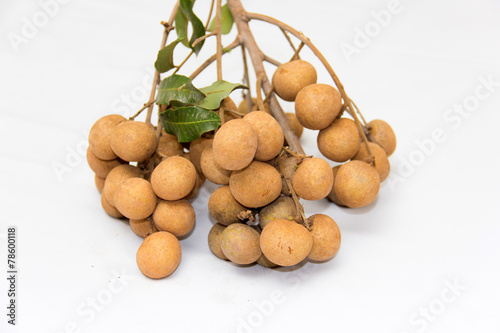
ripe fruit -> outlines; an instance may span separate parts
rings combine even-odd
[[[110,205],[115,206],[113,199],[115,192],[122,182],[130,178],[138,177],[142,174],[138,167],[126,164],[115,167],[106,178],[105,184],[103,190],[103,195],[105,195],[107,200]]]
[[[304,160],[297,169],[292,179],[292,185],[297,195],[306,200],[317,200],[325,198],[330,192],[333,185],[333,174],[330,165],[324,160],[320,158],[310,158]]]
[[[213,150],[211,146],[206,147],[201,156],[200,164],[204,175],[207,179],[213,183],[221,185],[225,185],[229,184],[229,179],[232,171],[227,170],[219,166],[216,161],[214,155]]]
[[[200,163],[202,153],[205,148],[212,145],[213,139],[202,138],[198,138],[190,143],[189,149],[190,153],[190,160],[193,164],[198,172],[201,173],[202,171]]]
[[[278,265],[272,262],[263,254],[262,254],[259,259],[255,262],[261,266],[269,268],[273,268],[278,267]]]
[[[110,204],[104,195],[101,195],[101,205],[104,211],[110,216],[116,218],[123,218],[123,215],[114,207]]]
[[[360,146],[360,138],[358,130],[353,120],[346,118],[341,118],[334,120],[332,124],[326,128],[319,131],[317,139],[317,144],[320,151],[326,158],[338,162],[344,162],[354,157],[359,150]]]
[[[295,113],[285,113],[291,126],[297,137],[298,138],[300,138],[303,132],[304,127],[301,125],[296,116]]]
[[[178,266],[181,260],[181,247],[177,238],[170,233],[164,231],[160,231],[147,236],[139,248],[136,255],[136,260],[139,268],[143,274],[152,279],[158,279],[166,277],[172,274]]]
[[[388,156],[392,155],[396,148],[397,142],[395,134],[391,126],[387,122],[378,119],[370,121],[367,125],[369,131],[368,134],[369,138],[383,148]]]
[[[233,223],[240,222],[238,215],[242,212],[247,211],[247,208],[238,203],[231,193],[229,186],[222,186],[215,190],[211,195],[208,202],[208,209],[211,216],[219,223],[223,225],[227,226]]]
[[[88,147],[87,151],[86,156],[89,166],[96,175],[97,176],[102,178],[106,178],[110,171],[114,168],[126,162],[119,159],[107,160],[102,160],[96,157]]]
[[[153,233],[158,232],[158,230],[154,224],[152,222],[150,217],[147,218],[138,220],[130,219],[129,222],[130,227],[133,232],[138,236],[142,238],[146,238],[148,236]]]
[[[175,136],[166,134],[168,135],[162,135],[159,140],[158,142],[158,146],[156,149],[157,152],[168,157],[170,156],[183,155],[184,149],[183,151],[183,146],[180,144]]]
[[[308,230],[304,226],[292,221],[283,219],[279,219],[271,222],[264,228],[261,234],[260,243],[263,254],[272,262],[281,266],[291,266],[297,264],[307,257],[311,250],[313,242],[312,237]]]
[[[294,220],[298,214],[295,203],[291,197],[285,196],[281,196],[272,203],[266,207],[262,208],[259,214],[259,224],[262,229],[264,229],[266,225],[272,221],[277,219],[281,219]]]
[[[349,207],[354,208],[362,207],[368,205],[374,201],[378,193],[380,186],[380,178],[377,170],[365,162],[354,160],[355,161],[350,161],[341,166],[336,175],[334,187],[335,194],[342,203]]]
[[[251,264],[258,260],[262,253],[260,248],[259,239],[260,237],[258,232],[248,225],[240,223],[234,223],[225,228],[221,237],[221,248],[224,255],[231,261],[237,264]]]
[[[283,146],[284,140],[284,135],[280,125],[272,116],[262,111],[254,111],[244,116],[243,120],[250,124],[257,135],[257,149],[255,155],[255,160],[262,161],[269,161],[279,154]]]
[[[208,235],[208,244],[210,249],[213,254],[219,258],[224,260],[228,260],[228,259],[224,254],[221,247],[222,233],[226,227],[218,223],[217,223],[212,226],[212,227]]]
[[[96,175],[95,176],[95,185],[100,194],[101,192],[102,194],[103,186],[104,188],[105,178],[102,178]]]
[[[102,160],[112,160],[118,158],[111,148],[110,143],[110,138],[112,133],[117,125],[122,122],[127,120],[123,116],[115,114],[111,114],[113,115],[108,115],[101,118],[93,125],[89,133],[89,148],[96,157]]]
[[[216,161],[221,167],[227,170],[239,170],[247,166],[254,158],[257,148],[257,135],[249,123],[241,119],[236,119],[222,125],[217,132],[214,138],[213,145],[213,150]]]
[[[141,162],[152,156],[157,146],[156,134],[154,128],[150,125],[142,122],[134,121],[124,121],[117,125],[111,134],[110,143],[113,152],[123,160],[133,162]]]
[[[272,77],[272,83],[277,94],[281,98],[287,101],[294,101],[299,91],[308,85],[315,84],[317,80],[317,74],[315,68],[309,63],[303,60],[295,60],[283,64],[278,67]]]
[[[332,86],[324,84],[312,84],[302,89],[297,95],[295,102],[295,113],[299,121],[304,127],[315,130],[320,130],[329,126],[338,115],[342,106],[342,99],[340,93]]]
[[[194,187],[198,176],[194,166],[188,159],[178,156],[172,156],[162,161],[154,170],[151,176],[151,184],[156,195],[165,200],[173,201],[181,199],[188,195]]]
[[[254,161],[249,166],[244,169],[233,172],[230,178],[229,186],[232,194],[239,203],[247,207],[255,208],[264,206],[272,202],[280,195],[282,184],[280,174],[270,165],[262,162]]]
[[[313,240],[313,245],[311,251],[308,256],[309,259],[316,261],[324,261],[334,257],[340,247],[341,239],[341,235],[340,230],[336,222],[328,216],[323,214],[315,214],[308,219],[311,224],[311,229],[310,233]]]
[[[334,186],[335,188],[335,182],[336,176],[341,165],[338,165],[334,167],[333,166],[332,171],[334,179],[334,184],[330,193],[328,196],[328,199],[336,204],[340,206],[345,207],[345,204],[344,204],[340,201],[335,193]]]
[[[367,142],[374,156],[374,166],[379,174],[380,178],[380,182],[383,182],[388,176],[390,172],[390,164],[385,150],[375,143],[371,142]],[[366,145],[362,144],[359,151],[353,159],[362,161],[366,162],[369,157],[370,157],[366,149]]]
[[[153,214],[153,219],[158,230],[170,232],[177,237],[181,237],[186,235],[194,228],[196,217],[195,211],[191,204],[187,200],[167,201],[160,200]]]
[[[129,219],[144,219],[151,215],[155,209],[157,199],[150,184],[147,180],[140,178],[130,178],[121,183],[114,195],[113,201],[119,212]]]

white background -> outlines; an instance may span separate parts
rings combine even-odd
[[[88,131],[97,118],[113,112],[131,116],[149,97],[139,95],[149,89],[162,30],[159,21],[168,19],[174,0],[72,1],[59,5],[56,13],[15,49],[8,38],[22,33],[23,26],[43,11],[38,1],[1,1],[0,7],[0,266],[6,271],[6,228],[10,225],[18,226],[18,325],[14,328],[6,324],[7,287],[3,272],[0,278],[0,327],[11,332],[235,332],[277,332],[500,332],[500,220],[499,140],[500,74],[500,2],[496,0],[401,0],[399,10],[379,32],[372,12],[387,9],[388,0],[344,1],[245,1],[246,10],[273,15],[307,34],[329,60],[350,94],[368,119],[383,118],[395,128],[399,146],[391,158],[392,176],[383,185],[376,202],[364,209],[343,209],[325,201],[305,202],[306,214],[325,213],[336,219],[342,231],[342,247],[335,260],[319,265],[309,263],[297,271],[271,270],[256,266],[242,268],[215,258],[208,249],[206,238],[212,223],[207,211],[207,199],[216,186],[207,182],[194,202],[198,221],[192,236],[182,241],[183,262],[171,277],[156,282],[141,275],[134,258],[141,241],[124,222],[112,219],[102,211],[92,173],[85,161],[84,152]],[[251,23],[259,44],[266,53],[284,63],[293,54],[278,30],[264,23]],[[224,79],[238,82],[242,77],[240,50],[223,57]],[[198,58],[180,72],[188,76],[215,49],[212,37]],[[301,140],[307,153],[317,155],[316,132],[306,131]],[[194,82],[199,87],[215,81],[215,65]],[[302,57],[317,65],[320,82],[331,83],[326,72],[306,50]],[[205,22],[210,2],[198,0],[195,10]],[[361,45],[355,38],[366,27],[373,29],[368,41]],[[349,44],[360,51],[348,58],[339,46]],[[465,103],[470,110],[462,117],[450,110]],[[444,132],[444,141],[429,143],[435,130]],[[490,93],[480,80],[494,80]],[[223,40],[226,45],[235,37],[235,30]],[[232,96],[239,102],[242,93],[236,91]],[[178,64],[184,56],[181,51],[175,56]],[[292,104],[283,104],[287,112],[294,109]],[[124,96],[134,94],[128,106]],[[487,96],[476,98],[476,89]]]

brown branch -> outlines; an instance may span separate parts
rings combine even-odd
[[[278,67],[282,64],[280,62],[264,54],[264,58],[263,60],[267,62],[276,66],[277,67]]]
[[[191,74],[189,78],[192,80],[195,78],[204,70],[210,65],[217,59],[217,54],[214,54],[209,58],[199,67]],[[239,46],[240,46],[240,42],[238,38],[236,38],[231,44],[226,47],[222,49],[222,54],[224,54],[230,51]]]
[[[195,40],[191,46],[194,48],[195,46],[201,42],[209,37],[216,35],[217,35],[217,31],[215,30],[211,32],[200,37]]]
[[[284,29],[280,27],[280,29],[289,43],[292,48],[294,52],[294,54],[297,54],[297,50],[291,39],[288,34]],[[300,60],[300,57],[299,58]]]
[[[222,80],[222,47],[221,26],[221,0],[217,0],[216,11],[216,19],[215,17],[216,23],[215,29],[217,41],[217,80]]]
[[[258,109],[261,111],[265,111],[265,107],[264,104],[262,97],[262,90],[261,83],[264,75],[260,74],[256,81],[256,87],[257,101]]]
[[[194,53],[194,51],[191,51],[181,63],[181,64],[177,66],[177,67],[173,73],[172,75],[177,73],[181,68],[188,60]]]
[[[295,52],[290,61],[296,60],[300,60],[300,58],[299,54],[302,49],[304,46],[305,45],[304,42],[301,42],[301,43]]]
[[[242,44],[241,46],[242,58],[244,70],[244,82],[247,86],[248,88],[247,93],[248,94],[244,95],[247,101],[247,113],[251,111],[252,109],[253,103],[251,95],[250,82],[249,77],[248,64],[246,56],[246,50],[244,45]]]
[[[208,17],[205,25],[205,29],[207,29],[210,22],[210,21],[213,11],[215,0],[212,0],[211,2],[211,6],[210,8]]]
[[[132,116],[128,118],[130,119],[128,120],[133,120],[142,113],[142,111],[149,107],[152,103],[153,105],[155,101],[153,100],[154,101],[150,101],[144,104],[145,105]]]

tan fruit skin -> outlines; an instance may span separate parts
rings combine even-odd
[[[212,145],[214,139],[200,138],[191,142],[190,145],[189,149],[190,153],[190,159],[193,164],[198,172],[200,173],[202,172],[200,162],[202,153],[205,148]]]
[[[105,195],[107,200],[110,205],[115,206],[113,200],[116,189],[120,186],[122,182],[130,178],[139,177],[141,173],[140,169],[135,166],[126,164],[116,167],[107,175],[102,194]]]
[[[319,200],[325,198],[330,192],[333,185],[333,175],[331,167],[325,160],[318,158],[311,158],[309,159],[305,159],[299,166],[292,178],[292,185],[297,195],[306,200]]]
[[[113,201],[119,212],[129,219],[135,219],[137,220],[144,219],[151,215],[154,211],[156,206],[157,200],[156,196],[149,182],[141,178],[130,178],[121,183],[121,184],[115,192],[113,199]]]
[[[272,83],[278,96],[286,101],[294,101],[299,91],[309,85],[317,83],[317,74],[315,68],[309,63],[303,60],[295,60],[281,65],[277,68],[272,78]]]
[[[268,268],[273,268],[278,267],[278,265],[272,262],[263,254],[259,258],[256,263],[261,266]]]
[[[228,260],[228,259],[224,254],[222,251],[221,247],[222,233],[226,227],[218,223],[217,223],[215,224],[214,224],[210,231],[208,235],[208,244],[210,249],[213,254],[219,258],[224,260]]]
[[[131,162],[141,162],[152,156],[157,146],[157,141],[154,128],[149,124],[137,121],[126,121],[117,125],[113,131],[110,140],[110,144],[113,152],[123,160]]]
[[[148,236],[143,242],[137,251],[136,258],[137,264],[142,273],[148,277],[154,279],[158,279],[166,277],[172,274],[177,268],[181,260],[182,253],[180,244],[177,238],[170,233],[163,231],[159,231]]]
[[[162,161],[154,170],[151,177],[151,181],[152,187],[157,196],[164,200],[173,201],[181,199],[188,195],[194,187],[198,177],[194,166],[188,159],[178,156],[172,156]]]
[[[145,218],[147,219],[142,219],[138,220],[130,219],[129,222],[130,227],[133,232],[138,236],[142,238],[146,238],[148,236],[153,233],[158,232],[158,230],[154,224],[150,222],[150,218]]]
[[[298,214],[296,208],[295,204],[292,198],[287,196],[281,196],[272,203],[262,209],[259,214],[259,224],[262,229],[270,222],[277,219],[281,219],[294,220]]]
[[[219,223],[225,226],[227,226],[233,223],[240,222],[238,218],[239,213],[247,210],[247,208],[243,206],[239,203],[234,198],[231,193],[229,186],[222,186],[214,191],[211,195],[208,202],[208,209],[211,216]]]
[[[123,216],[116,208],[109,204],[109,203],[104,195],[101,195],[101,204],[104,211],[110,216],[116,218],[123,218]]]
[[[232,172],[223,168],[218,165],[216,161],[214,156],[212,147],[206,147],[201,156],[200,164],[204,175],[207,179],[213,183],[220,185],[228,185],[230,176]]]
[[[196,219],[195,211],[191,204],[187,200],[167,201],[160,200],[153,214],[153,219],[158,230],[167,231],[178,237],[182,237],[186,235],[194,228]]]
[[[328,216],[323,214],[315,214],[309,218],[311,229],[310,233],[313,240],[313,245],[311,251],[308,256],[308,258],[314,261],[325,261],[334,257],[340,248],[341,240],[341,232],[336,222]]]
[[[341,95],[334,87],[324,84],[312,84],[302,89],[297,95],[295,102],[295,113],[298,120],[305,128],[316,130],[320,130],[329,126],[339,114],[342,104]]]
[[[354,157],[360,148],[359,132],[353,120],[346,118],[340,118],[333,121],[331,125],[324,129],[319,131],[317,139],[317,144],[320,151],[325,157],[333,161],[340,162],[344,162]]]
[[[328,196],[328,199],[333,202],[339,206],[344,207],[346,207],[347,206],[340,201],[335,193],[334,189],[335,185],[335,180],[337,173],[341,166],[342,165],[338,165],[332,168],[332,169],[334,180],[334,184],[330,193]]]
[[[311,250],[313,243],[312,237],[307,229],[294,221],[279,219],[271,222],[264,228],[261,234],[260,244],[263,254],[272,262],[281,266],[291,266],[297,264],[307,257]]]
[[[387,154],[384,149],[375,143],[371,142],[367,142],[371,150],[374,155],[374,166],[378,173],[380,178],[380,182],[382,182],[389,176],[390,170],[390,165]],[[359,151],[353,159],[367,162],[366,161],[370,156],[367,151],[366,146],[362,144]]]
[[[357,208],[366,206],[373,202],[377,196],[380,186],[380,178],[376,169],[364,162],[355,160],[346,163],[339,168],[335,179],[334,190],[339,200],[347,206],[353,208]]]
[[[89,149],[93,152],[95,156],[102,160],[109,160],[116,159],[117,155],[112,151],[110,144],[110,138],[113,131],[116,126],[120,123],[127,120],[123,116],[115,114],[111,114],[113,115],[108,115],[101,118],[93,125],[89,133]]]
[[[102,192],[104,185],[105,182],[105,178],[102,178],[96,175],[95,176],[95,180],[94,178],[96,188],[100,192],[98,193],[103,193]]]
[[[244,206],[254,208],[262,207],[274,201],[281,194],[282,182],[281,177],[277,170],[270,165],[262,162],[254,161],[245,169],[233,172],[230,178],[230,182],[229,187],[233,196],[238,202]]]
[[[269,161],[278,155],[282,149],[284,141],[284,135],[280,125],[272,116],[263,111],[254,111],[244,116],[243,120],[250,124],[257,135],[257,148],[254,159],[260,161]]]
[[[236,119],[222,125],[217,132],[214,138],[213,145],[213,150],[216,161],[218,165],[227,170],[239,170],[245,168],[254,158],[257,148],[257,135],[250,125],[242,119]]]
[[[235,263],[244,265],[256,262],[262,254],[260,247],[259,240],[260,236],[258,232],[249,226],[241,223],[230,224],[222,233],[221,242],[221,249],[225,256],[231,261]]]
[[[391,156],[395,150],[397,145],[397,141],[396,136],[391,126],[386,122],[382,120],[377,119],[371,121],[367,124],[369,129],[369,136],[371,140],[375,142],[383,148],[388,156]]]
[[[102,160],[96,157],[88,147],[86,154],[88,164],[91,169],[98,177],[102,178],[106,178],[110,171],[114,168],[125,163],[125,162],[119,159],[109,160]]]

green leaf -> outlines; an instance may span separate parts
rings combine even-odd
[[[177,39],[162,49],[158,52],[157,60],[155,62],[155,66],[156,70],[160,73],[164,73],[176,67],[173,62],[173,52],[176,46],[180,41],[180,39]]]
[[[225,34],[223,35],[229,34],[232,28],[234,21],[232,14],[227,5],[226,3],[225,5],[221,7],[221,34]],[[207,30],[210,31],[214,31],[215,29],[216,23],[216,19],[214,18],[211,22]]]
[[[175,20],[175,27],[178,38],[179,39],[180,39],[183,45],[189,48],[191,48],[188,40],[188,24],[189,22],[187,18],[183,13],[183,12],[179,10],[176,15]]]
[[[156,99],[156,103],[164,105],[170,105],[172,101],[178,101],[187,104],[194,104],[204,99],[206,95],[195,87],[193,85],[188,77],[180,75],[175,74],[162,80],[158,91],[158,95]]]
[[[194,0],[180,0],[180,10],[191,24],[193,32],[188,45],[194,52],[197,55],[201,49],[205,41],[202,41],[193,48],[192,45],[196,39],[205,35],[205,29],[203,24],[199,18],[195,15],[192,9],[194,4]],[[187,26],[186,31],[187,33]]]
[[[216,129],[220,124],[220,117],[215,112],[196,107],[191,106],[187,107],[182,107],[175,110],[168,110],[161,113],[159,115],[163,127],[167,133],[176,135],[179,142],[190,142],[200,137],[204,133]]]
[[[213,110],[218,109],[222,100],[227,97],[228,97],[231,92],[238,88],[249,89],[245,86],[237,83],[232,83],[222,80],[214,82],[211,86],[200,88],[200,91],[206,95],[206,98],[194,104],[202,108]]]

